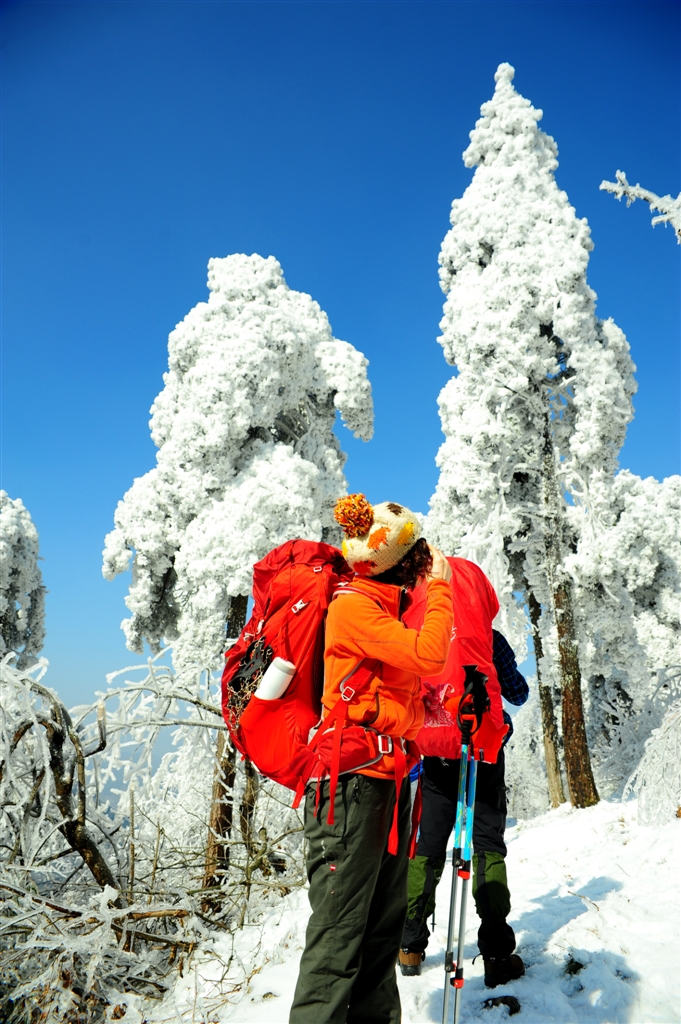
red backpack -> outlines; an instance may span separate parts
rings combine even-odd
[[[481,716],[473,735],[477,758],[482,753],[484,762],[495,763],[509,727],[504,723],[501,690],[492,658],[492,622],[499,609],[496,593],[483,571],[473,562],[460,558],[448,557],[452,572],[451,584],[453,593],[455,630],[445,671],[439,676],[422,678],[422,694],[426,708],[425,722],[417,737],[417,743],[423,755],[454,759],[461,757],[461,732],[459,723],[442,705],[443,700],[447,695],[463,696],[466,686],[465,665],[475,666],[485,677],[489,707]],[[405,624],[412,628],[421,628],[425,611],[427,588],[423,584],[413,591],[411,605],[402,617]]]
[[[311,733],[320,725],[323,684],[324,624],[329,604],[338,588],[345,588],[354,576],[339,550],[322,542],[293,540],[278,546],[253,568],[253,612],[236,643],[228,650],[222,678],[222,713],[235,746],[268,778],[297,792],[292,806],[298,806],[309,779],[330,776],[328,824],[333,824],[334,795],[339,774],[365,767],[383,757],[382,738],[368,727],[345,724],[349,704],[375,674],[378,662],[360,662],[344,682],[343,694],[310,740]],[[273,657],[280,657],[297,667],[290,684],[280,699],[262,700],[254,693]],[[391,831],[390,852],[397,852],[397,824]]]
[[[284,786],[297,790],[300,779],[316,759],[307,746],[310,730],[319,723],[323,682],[324,621],[329,603],[338,584],[351,578],[352,574],[339,550],[325,543],[294,540],[280,545],[254,566],[253,587],[253,611],[238,640],[228,651],[222,678],[222,711],[234,744],[261,772]],[[276,655],[297,666],[291,683],[282,699],[265,701],[253,696],[267,667]]]

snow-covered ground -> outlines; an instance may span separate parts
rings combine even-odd
[[[467,1024],[492,1024],[509,1016],[506,1006],[484,1009],[484,998],[511,993],[522,1003],[517,1021],[535,1024],[586,1022],[604,1024],[673,1024],[680,1021],[679,875],[681,819],[656,830],[637,825],[635,801],[626,804],[602,802],[594,808],[574,810],[567,805],[532,820],[518,822],[508,829],[508,871],[513,903],[511,919],[527,969],[525,978],[492,991],[484,988],[482,960],[470,965],[476,952],[477,915],[469,904],[464,987],[461,1020]],[[138,1019],[158,1024],[162,1021],[253,1024],[286,1024],[295,984],[308,910],[305,890],[291,893],[259,926],[248,926],[238,938],[239,964],[225,971],[226,946],[215,945],[214,955],[195,960],[169,1000],[145,1011],[139,1018],[129,1004],[126,1024]],[[420,978],[399,978],[404,1024],[441,1022],[444,951],[451,871],[448,867],[439,888],[435,930]]]

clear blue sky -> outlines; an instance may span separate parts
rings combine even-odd
[[[133,661],[119,632],[127,581],[104,582],[100,570],[101,547],[119,497],[155,462],[147,424],[149,406],[162,385],[168,332],[205,293],[207,259],[238,252],[277,256],[292,287],[309,292],[328,313],[335,333],[368,354],[376,405],[376,439],[364,447],[342,431],[350,486],[378,500],[394,497],[424,511],[437,479],[434,458],[441,439],[435,398],[450,373],[436,340],[443,298],[437,282],[437,257],[451,203],[471,181],[460,157],[501,60],[516,66],[515,87],[545,112],[542,127],[556,138],[561,155],[557,178],[580,215],[588,217],[596,246],[588,272],[601,316],[612,316],[627,333],[638,368],[636,414],[620,463],[643,476],[679,473],[679,253],[671,228],[651,228],[647,206],[625,207],[597,188],[619,168],[660,195],[680,189],[679,3],[445,2],[131,2],[5,2],[2,6],[2,316],[2,487],[26,503],[40,532],[47,600],[48,680],[71,702],[84,700],[104,683],[104,674]]]

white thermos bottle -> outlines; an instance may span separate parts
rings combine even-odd
[[[258,688],[254,695],[263,700],[273,700],[278,699],[284,694],[290,683],[296,670],[295,665],[279,657],[275,657],[264,673]]]

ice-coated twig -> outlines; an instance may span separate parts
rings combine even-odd
[[[652,211],[659,211],[659,216],[653,217],[651,222],[653,226],[659,223],[669,223],[673,228],[677,237],[677,242],[681,245],[681,194],[675,198],[670,195],[666,195],[661,197],[637,184],[632,186],[628,181],[625,172],[617,170],[616,175],[616,182],[601,181],[600,189],[611,193],[619,200],[626,198],[628,206],[638,199],[648,202]]]

